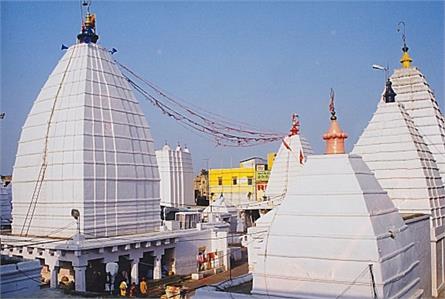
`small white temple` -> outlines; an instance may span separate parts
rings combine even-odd
[[[181,207],[194,206],[195,204],[194,200],[193,181],[193,167],[191,153],[187,147],[182,148],[179,144],[173,151],[168,144],[165,144],[162,149],[155,152],[160,174],[160,187],[161,205],[169,207]]]
[[[428,281],[432,285],[424,287],[426,296],[437,296],[445,287],[445,197],[444,180],[445,138],[443,116],[425,79],[418,69],[410,65],[412,60],[407,53],[408,49],[405,44],[401,61],[403,68],[395,70],[394,75],[387,81],[385,90],[375,113],[353,149],[353,153],[360,155],[375,175],[380,184],[401,213],[418,213],[430,215],[430,243],[418,240],[416,241],[424,247],[421,251],[431,250],[431,267],[423,267],[421,274],[422,281]]]
[[[419,264],[415,244],[410,231],[396,208],[367,166],[359,156],[344,154],[344,139],[348,136],[340,129],[334,112],[332,108],[331,127],[323,137],[327,142],[326,155],[315,155],[309,156],[302,170],[289,188],[282,203],[266,215],[258,227],[249,230],[250,238],[256,256],[249,255],[249,265],[253,258],[254,265],[251,269],[253,280],[252,295],[293,298],[421,298],[423,291],[419,286],[420,280],[418,272]],[[256,241],[257,233],[261,233],[265,236]]]
[[[284,138],[276,156],[270,175],[265,194],[268,200],[280,200],[285,196],[292,179],[296,177],[301,170],[308,156],[314,153],[310,145],[300,134],[300,123],[296,114],[292,114],[292,126],[288,135]]]

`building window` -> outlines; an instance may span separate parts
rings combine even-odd
[[[223,182],[222,177],[218,177],[218,185],[221,186]]]
[[[253,178],[252,177],[248,177],[247,179],[247,183],[248,185],[252,185],[253,183]]]
[[[232,185],[237,185],[237,177],[232,177]]]

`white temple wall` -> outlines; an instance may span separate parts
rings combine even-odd
[[[163,149],[156,151],[156,157],[159,168],[161,183],[160,189],[161,195],[161,205],[172,207],[181,207],[195,205],[194,199],[193,182],[193,168],[191,154],[183,149],[171,150],[167,144]]]
[[[419,288],[422,288],[424,291],[425,297],[431,296],[432,292],[431,275],[431,257],[430,234],[430,220],[428,215],[415,216],[417,217],[404,220],[409,229],[411,235],[415,243],[415,252],[419,261],[418,270],[418,274],[420,278]]]
[[[445,272],[444,274],[445,268],[445,236],[441,236],[443,237],[435,241],[431,241],[431,256],[432,278],[432,293],[434,297],[440,296],[438,295],[445,290]]]
[[[176,244],[176,266],[177,274],[184,275],[192,273],[197,271],[197,265],[196,258],[199,248],[205,247],[205,253],[213,252],[217,252],[218,254],[220,265],[228,266],[228,258],[227,235],[227,231],[223,229],[207,230],[208,229],[189,234],[179,237]]]

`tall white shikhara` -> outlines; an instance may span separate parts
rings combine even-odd
[[[437,296],[445,287],[445,150],[445,126],[444,117],[440,110],[433,93],[424,76],[417,68],[410,65],[411,59],[408,54],[408,48],[404,49],[402,60],[403,68],[396,69],[390,78],[395,94],[394,101],[387,101],[384,93],[375,113],[353,149],[353,153],[360,155],[374,174],[381,185],[401,213],[418,213],[430,215],[430,230],[431,264],[421,273],[422,281],[426,281],[431,285],[423,287],[427,296]]]
[[[13,174],[13,233],[56,237],[72,237],[76,232],[76,225],[70,214],[71,209],[79,209],[81,231],[86,237],[111,236],[152,231],[160,226],[160,212],[159,175],[152,137],[147,122],[129,85],[114,62],[108,50],[94,43],[79,43],[69,48],[48,79],[34,103],[23,127],[19,143]]]

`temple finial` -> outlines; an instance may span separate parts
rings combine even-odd
[[[331,122],[330,127],[327,132],[323,136],[323,138],[326,142],[326,147],[325,154],[344,154],[345,150],[344,141],[348,136],[345,132],[343,132],[338,123],[335,111],[334,102],[334,92],[331,88],[330,98],[329,111],[332,113],[330,118]]]
[[[392,83],[390,79],[388,78],[386,82],[386,86],[385,91],[383,95],[383,98],[386,103],[390,103],[395,102],[395,96],[397,95],[393,89],[392,87]]]
[[[292,116],[292,126],[290,130],[289,136],[291,136],[298,135],[299,133],[300,122],[296,113],[293,113]]]
[[[331,87],[330,93],[330,97],[329,110],[331,114],[331,120],[335,120],[336,119],[336,115],[334,101],[335,94],[333,89]]]
[[[79,43],[96,43],[99,37],[96,33],[96,29],[95,24],[96,17],[95,14],[91,14],[90,11],[91,1],[88,1],[84,0],[81,5],[82,13],[82,22],[81,31],[77,36]]]
[[[400,21],[398,24],[397,32],[400,32],[401,30],[401,25],[403,25],[403,31],[402,35],[403,45],[402,52],[403,50],[402,58],[401,56],[400,63],[402,64],[403,68],[408,68],[411,66],[411,62],[413,61],[408,52],[409,49],[406,44],[406,28],[405,23],[404,21]]]

